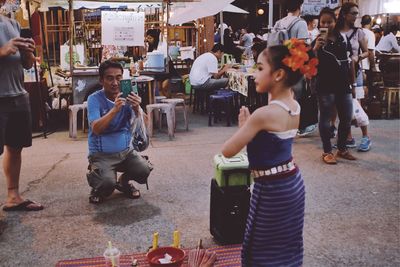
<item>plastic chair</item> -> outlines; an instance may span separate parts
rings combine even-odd
[[[189,130],[188,123],[187,111],[186,107],[185,100],[181,98],[172,98],[170,99],[162,99],[161,102],[164,103],[170,104],[173,108],[174,111],[173,114],[174,129],[176,129],[176,107],[178,106],[182,106],[183,110],[184,120],[186,132],[187,131]]]
[[[87,107],[87,103],[86,101],[82,104],[69,105],[68,110],[69,108],[69,137],[72,138],[76,139],[77,137],[77,115],[80,110],[82,110],[82,129],[84,133],[85,131],[85,120]]]
[[[172,105],[165,103],[160,103],[156,104],[150,104],[146,106],[146,109],[148,117],[148,132],[150,137],[154,136],[153,135],[153,114],[157,114],[158,116],[163,113],[165,113],[167,118],[167,122],[169,139],[172,140],[174,136],[174,109]],[[161,119],[159,116],[159,120],[161,121]]]

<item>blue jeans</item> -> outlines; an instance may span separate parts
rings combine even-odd
[[[335,95],[337,94],[320,95],[318,96],[320,112],[319,129],[321,138],[323,145],[323,149],[325,153],[330,153],[332,150],[331,139],[330,122],[336,107],[339,119],[338,134],[338,149],[342,151],[346,149],[346,140],[351,128],[351,122],[353,114],[352,100],[352,96],[349,92],[349,94]]]

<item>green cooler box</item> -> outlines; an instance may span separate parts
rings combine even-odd
[[[233,157],[227,158],[220,154],[214,155],[215,177],[218,186],[222,187],[227,186],[249,185],[249,182],[252,183],[252,180],[250,180],[250,172],[248,168],[249,164],[247,156],[247,153],[239,153]],[[226,176],[228,176],[228,185],[226,183]]]

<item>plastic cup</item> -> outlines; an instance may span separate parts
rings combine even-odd
[[[119,267],[120,265],[120,252],[117,248],[113,247],[111,248],[107,248],[104,253],[103,255],[105,259],[106,265],[104,266],[109,267]]]

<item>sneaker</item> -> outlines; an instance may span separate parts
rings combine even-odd
[[[331,135],[330,138],[335,138],[337,134],[337,129],[333,124],[330,128]]]
[[[314,132],[317,128],[316,124],[308,126],[304,129],[298,130],[297,135],[301,137],[307,136],[308,135]]]
[[[371,139],[370,141],[369,137],[364,137],[362,138],[361,139],[361,140],[357,150],[361,152],[366,152],[370,150],[371,148]]]
[[[322,156],[322,160],[327,164],[328,164],[332,165],[337,164],[336,158],[335,157],[332,152],[328,153],[323,153]]]
[[[356,147],[356,143],[354,138],[350,139],[352,140],[346,140],[346,147],[349,148],[354,148]]]
[[[338,158],[342,158],[348,160],[356,160],[356,156],[355,158],[348,150],[341,151],[339,149],[336,153],[336,157]]]

